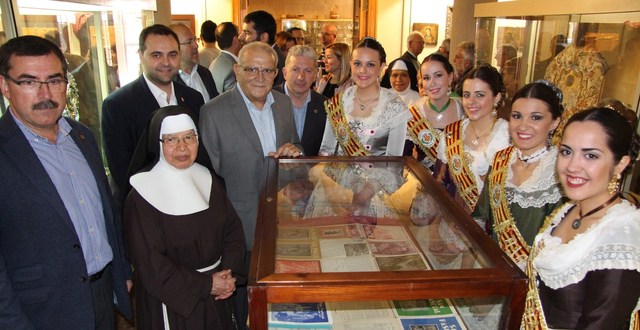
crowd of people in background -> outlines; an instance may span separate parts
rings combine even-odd
[[[390,60],[381,42],[366,36],[353,47],[336,41],[337,27],[327,23],[322,30],[322,51],[318,53],[306,43],[304,29],[297,27],[278,32],[275,17],[262,10],[245,15],[242,24],[203,22],[199,37],[187,25],[152,25],[143,29],[139,35],[140,78],[123,86],[114,80],[113,92],[103,100],[101,122],[86,126],[61,115],[66,103],[67,74],[75,63],[61,50],[59,36],[13,38],[0,47],[0,90],[10,102],[9,110],[0,120],[0,177],[3,200],[0,204],[0,328],[82,328],[113,329],[113,303],[128,319],[133,316],[127,293],[134,281],[137,329],[246,329],[248,316],[247,282],[262,184],[268,157],[333,156],[410,156],[416,158],[530,278],[522,328],[625,328],[637,317],[640,288],[640,210],[620,194],[620,179],[636,161],[640,144],[635,113],[619,102],[610,101],[563,118],[563,90],[545,79],[518,86],[519,49],[505,42],[496,54],[497,67],[477,62],[474,41],[464,41],[451,50],[449,38],[419,63],[426,39],[419,31],[408,34],[405,54]],[[352,194],[354,210],[362,211],[378,193],[393,193],[374,177]],[[110,176],[105,176],[98,146],[103,144]],[[555,133],[563,119],[568,120],[562,131]],[[559,145],[552,144],[553,135],[562,137]],[[553,44],[565,41],[565,36],[557,36]]]

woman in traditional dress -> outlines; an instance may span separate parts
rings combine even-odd
[[[438,143],[441,132],[448,125],[463,118],[464,112],[461,100],[456,97],[451,97],[451,86],[454,75],[454,69],[450,62],[441,54],[433,53],[425,58],[420,67],[419,77],[425,94],[410,110],[413,116],[412,120],[408,124],[408,136],[416,147],[412,151],[425,166],[432,171],[436,161]]]
[[[326,74],[318,79],[316,86],[316,91],[321,94],[329,98],[339,94],[352,85],[350,63],[351,55],[349,45],[342,43],[332,43],[325,50],[325,55],[324,62]]]
[[[130,183],[133,188],[126,200],[123,219],[125,239],[129,256],[135,271],[136,297],[136,329],[236,329],[231,297],[236,286],[246,281],[244,266],[245,243],[242,224],[226,195],[221,184],[207,167],[203,166],[199,153],[206,153],[203,147],[199,149],[197,130],[189,110],[179,106],[169,106],[158,110],[154,113],[138,146],[130,167],[131,172]]]
[[[380,87],[378,79],[386,60],[386,54],[381,44],[373,38],[367,37],[360,41],[355,47],[352,54],[351,71],[354,85],[325,103],[327,114],[327,122],[319,155],[360,156],[401,156],[403,152],[407,122],[411,116],[409,110],[394,91]],[[346,205],[335,200],[332,209],[321,212],[315,209],[311,216],[351,213],[349,214],[376,216],[395,216],[394,212],[383,205],[384,196],[393,192],[403,183],[401,169],[374,168],[364,164],[355,164],[346,168],[342,166],[321,166],[313,168],[310,172],[310,177],[316,188],[310,199],[320,200],[345,199]]]
[[[435,171],[437,180],[443,183],[464,209],[469,213],[474,209],[483,186],[484,179],[492,163],[496,152],[505,148],[509,145],[508,121],[496,118],[497,109],[503,105],[505,91],[501,76],[496,69],[488,65],[483,65],[473,69],[466,77],[463,83],[462,104],[467,117],[446,126],[440,137],[440,142],[437,148],[437,162]],[[479,223],[484,229],[486,224]]]
[[[386,60],[386,54],[381,44],[373,38],[366,37],[357,44],[353,50],[351,64],[352,79],[354,84],[336,97],[326,102],[325,107],[327,114],[327,122],[319,154],[324,155],[373,156],[401,156],[403,151],[407,122],[411,116],[407,106],[400,99],[395,92],[381,87],[378,79]]]
[[[620,178],[635,161],[638,154],[639,138],[636,132],[635,120],[631,121],[612,107],[595,107],[578,112],[569,119],[562,135],[557,163],[557,172],[565,193],[570,201],[556,209],[545,221],[540,232],[535,238],[527,269],[531,291],[528,295],[523,327],[533,329],[555,328],[562,329],[628,329],[632,312],[638,308],[640,293],[640,210],[619,195]]]
[[[400,97],[403,102],[409,107],[411,106],[420,99],[420,95],[417,90],[417,73],[415,67],[410,61],[403,58],[398,58],[390,63],[381,80],[380,85],[385,88],[393,89]],[[416,90],[412,89],[412,86],[415,86]]]
[[[496,155],[472,217],[485,219],[488,223],[492,236],[519,267],[524,271],[528,258],[531,245],[544,220],[563,200],[556,177],[555,167],[557,155],[557,148],[550,144],[551,138],[560,121],[563,110],[562,103],[562,92],[554,85],[545,81],[537,81],[528,84],[516,92],[513,98],[509,124],[509,132],[514,145],[500,151]]]

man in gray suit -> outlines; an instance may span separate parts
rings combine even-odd
[[[235,86],[236,82],[236,78],[233,68],[238,59],[237,57],[242,46],[238,38],[239,34],[238,27],[231,22],[223,22],[216,28],[216,37],[218,45],[221,49],[221,52],[211,64],[209,68],[213,76],[217,91],[221,94]]]
[[[233,67],[237,80],[237,86],[202,106],[200,124],[202,140],[208,152],[215,170],[225,180],[229,197],[243,223],[247,248],[246,265],[248,272],[256,222],[258,202],[266,167],[266,157],[297,157],[303,153],[296,130],[290,100],[286,95],[272,90],[277,71],[275,51],[265,43],[252,43],[245,46],[239,53],[239,62]],[[246,286],[237,288],[238,319],[240,324],[246,323],[247,311]]]

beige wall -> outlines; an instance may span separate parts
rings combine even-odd
[[[200,25],[206,20],[211,20],[216,23],[232,21],[232,8],[233,0],[158,0],[158,2],[163,1],[171,1],[171,8],[170,13],[176,15],[195,15],[195,21],[196,31],[194,31],[196,35],[200,35]]]
[[[400,56],[405,51],[402,49],[403,45],[402,30],[404,18],[404,0],[377,0],[377,14],[376,37],[384,47],[387,54],[387,62],[390,62]]]

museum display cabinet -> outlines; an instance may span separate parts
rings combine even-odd
[[[305,44],[313,47],[317,54],[321,54],[323,49],[322,38],[322,29],[325,25],[330,24],[336,25],[337,29],[337,33],[335,42],[345,43],[351,47],[359,41],[359,19],[282,19],[281,23],[283,31],[293,27],[298,27],[304,30]]]
[[[569,114],[592,105],[605,98],[616,98],[628,105],[637,112],[640,99],[640,2],[631,0],[591,1],[563,1],[545,0],[537,1],[523,0],[517,1],[476,4],[475,8],[476,26],[477,63],[491,63],[502,71],[509,96],[520,87],[529,82],[539,79],[546,79],[558,85],[564,94],[564,105]]]
[[[295,159],[269,159],[264,190],[260,202],[249,279],[250,323],[252,329],[283,328],[388,329],[433,329],[519,329],[526,291],[526,276],[499,248],[476,222],[456,204],[420,163],[410,157],[304,157]]]

